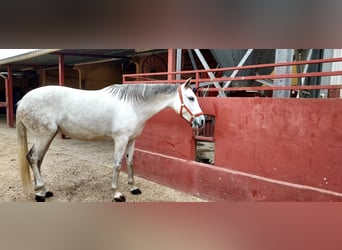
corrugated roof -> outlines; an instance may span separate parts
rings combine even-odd
[[[68,66],[72,66],[76,64],[96,62],[104,60],[118,59],[118,60],[122,59],[123,60],[131,58],[131,57],[140,53],[134,49],[39,49],[39,50],[24,54],[5,59],[0,60],[0,72],[7,72],[7,66],[11,65],[13,72],[20,71],[24,71],[30,69],[39,69],[57,67],[58,65],[58,55],[61,54],[65,55],[64,58],[64,64]],[[151,52],[161,51],[159,50],[148,50]],[[143,52],[146,53],[146,50]]]
[[[25,54],[28,53],[39,50],[37,49],[0,49],[0,60],[12,57],[19,55]]]

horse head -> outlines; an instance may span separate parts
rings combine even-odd
[[[178,89],[179,99],[179,112],[180,116],[191,124],[193,128],[201,128],[203,127],[205,122],[205,118],[202,111],[200,106],[199,105],[197,98],[192,89],[190,86],[191,80],[191,78],[189,78],[183,84],[179,85]]]

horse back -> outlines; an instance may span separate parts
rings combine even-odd
[[[135,129],[135,124],[123,125],[124,121],[131,109],[127,104],[122,104],[122,102],[103,91],[98,91],[82,90],[58,86],[45,86],[33,90],[23,97],[18,106],[17,113],[17,118],[21,120],[30,130],[38,133],[41,131],[47,131],[59,129],[65,134],[73,138],[82,139],[102,139],[111,137],[116,133],[120,133],[122,129],[126,131],[128,126],[130,125]],[[133,117],[133,114],[127,117]]]

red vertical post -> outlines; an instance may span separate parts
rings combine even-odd
[[[196,96],[199,96],[199,90],[198,92],[199,84],[199,80],[200,76],[199,72],[196,71],[195,78],[195,84],[196,92]]]
[[[64,82],[65,84],[64,79],[64,55],[60,54],[59,55],[59,84],[60,86],[64,86]]]
[[[58,58],[59,64],[59,84],[60,86],[64,86],[65,82],[64,81],[65,76],[64,75],[64,56],[65,55],[59,54]],[[64,139],[66,138],[64,134],[62,132],[61,134],[61,138]]]
[[[6,97],[6,111],[7,125],[10,127],[14,127],[14,121],[13,102],[13,85],[12,70],[11,66],[8,66],[7,68],[8,72],[8,76],[6,80],[5,79]]]
[[[167,78],[169,82],[169,80],[173,80],[175,79],[175,75],[174,74],[170,74],[170,72],[175,72],[176,62],[176,49],[168,49],[168,78]]]

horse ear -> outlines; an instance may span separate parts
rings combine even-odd
[[[190,78],[192,77],[188,78],[184,84],[184,88],[189,88],[191,83],[191,79],[193,78]]]

